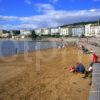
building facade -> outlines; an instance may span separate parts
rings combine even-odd
[[[3,38],[8,38],[10,34],[10,32],[6,30],[0,30],[0,37]]]
[[[0,30],[0,37],[2,37],[3,31],[4,30]]]
[[[70,34],[69,29],[68,27],[63,27],[65,28],[60,28],[60,35],[67,36]]]
[[[90,30],[91,36],[95,36],[95,26],[93,25],[91,25]]]
[[[41,31],[41,35],[49,35],[51,32],[50,28],[42,28]]]
[[[73,26],[72,29],[72,36],[80,36],[85,34],[85,27],[83,26]]]
[[[95,35],[96,37],[100,37],[100,26],[95,26]]]
[[[20,30],[20,34],[23,35],[31,35],[32,31],[30,30]]]
[[[87,25],[85,25],[85,36],[90,36],[91,38],[91,36],[95,37],[99,37],[100,35],[100,26],[97,26],[89,24]]]
[[[58,35],[59,34],[60,36],[60,27],[58,28],[51,28],[51,33],[49,34],[54,35]]]
[[[95,26],[94,25],[88,24],[89,25],[85,25],[85,36],[91,36],[89,37],[94,36],[95,36]]]
[[[35,32],[37,35],[41,36],[42,34],[41,29],[36,29]]]

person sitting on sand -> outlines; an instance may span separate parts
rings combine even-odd
[[[79,73],[84,73],[85,72],[85,68],[83,64],[79,63],[78,62],[75,70],[75,71]]]
[[[89,67],[87,71],[85,71],[85,74],[83,78],[85,78],[89,76],[89,74],[92,78],[93,66],[93,64],[95,63],[91,62]]]
[[[88,53],[90,51],[82,45],[82,49],[83,53]]]

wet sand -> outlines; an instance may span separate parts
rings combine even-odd
[[[75,66],[77,62],[81,62],[88,68],[90,61],[90,55],[85,55],[81,54],[77,47],[75,47],[69,46],[69,47],[62,49],[58,49],[56,48],[52,49],[48,49],[35,52],[16,55],[11,57],[1,58],[0,59],[0,100],[86,100],[88,99],[89,87],[89,79],[83,79],[82,76],[84,75],[80,74],[70,73],[67,68],[70,66]]]

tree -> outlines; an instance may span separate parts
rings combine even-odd
[[[13,35],[15,35],[15,36],[20,34],[20,31],[18,30],[13,30],[12,33],[13,31]]]
[[[36,34],[34,30],[33,29],[31,36],[32,39],[37,39],[38,35]]]
[[[56,38],[60,38],[61,37],[60,33],[56,33],[55,36]]]

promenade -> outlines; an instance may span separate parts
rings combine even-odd
[[[93,65],[94,71],[92,74],[92,84],[90,90],[89,96],[89,100],[100,100],[100,63],[96,63]]]
[[[100,38],[93,38],[89,40],[88,43],[83,43],[84,46],[90,50],[91,49],[99,56],[98,63],[95,63],[93,66],[93,70],[91,83],[92,83],[90,88],[89,95],[89,100],[100,100]],[[98,43],[97,44],[97,45],[94,44]]]

